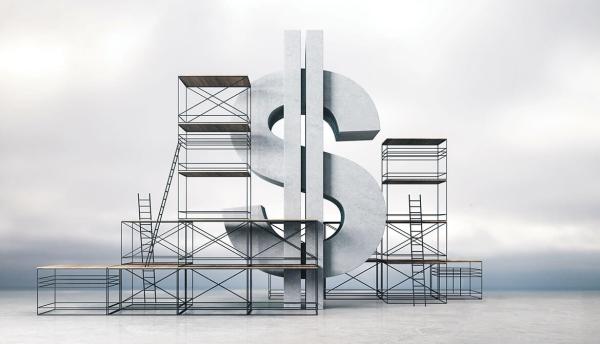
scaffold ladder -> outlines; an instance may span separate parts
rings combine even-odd
[[[422,302],[426,305],[426,296],[425,266],[424,262],[425,258],[424,253],[424,243],[422,221],[422,210],[421,195],[416,198],[412,198],[410,194],[408,197],[409,205],[410,245],[411,247],[412,285],[412,289],[413,305],[418,304],[422,295]]]
[[[176,147],[172,162],[162,198],[155,226],[151,234],[151,239],[149,245],[148,251],[149,253],[146,258],[146,265],[154,261],[154,248],[162,219],[168,196],[175,172],[177,168],[177,164],[181,147],[181,141],[178,141]]]
[[[153,262],[153,256],[150,252],[152,241],[153,230],[152,221],[152,216],[151,195],[147,194],[147,198],[141,197],[138,192],[138,216],[140,223],[140,253],[142,262],[147,264],[151,258]],[[155,272],[154,269],[142,269],[142,274],[143,294],[144,302],[146,302],[148,291],[148,298],[152,294],[154,299],[156,302]]]

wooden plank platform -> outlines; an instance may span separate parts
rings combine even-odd
[[[183,84],[187,87],[250,87],[251,85],[248,76],[179,76],[179,78]]]
[[[442,264],[444,265],[454,263],[481,263],[482,260],[455,259],[442,260],[440,259],[417,260],[397,258],[380,258],[372,257],[367,260],[367,262],[375,263],[377,262],[391,264],[414,264],[412,263],[420,264],[418,263],[427,264]]]
[[[412,179],[404,178],[387,178],[383,180],[383,184],[440,184],[446,182],[446,179],[438,178],[440,179],[422,179],[416,178]]]
[[[374,263],[397,264],[405,264],[409,265],[414,264],[445,264],[449,261],[443,260],[432,259],[428,260],[414,260],[410,259],[388,258],[382,258],[384,259],[376,258],[370,258],[366,261],[369,262]]]
[[[447,221],[445,220],[423,220],[419,221],[401,220],[395,220],[391,219],[393,220],[386,220],[386,223],[405,223],[403,224],[414,223],[432,224],[439,223],[447,223]]]
[[[245,171],[198,171],[189,170],[185,171],[179,171],[179,174],[188,177],[250,177],[250,173]]]
[[[296,269],[300,270],[307,269],[313,270],[319,267],[315,264],[243,264],[189,264],[185,265],[167,264],[151,264],[146,266],[142,264],[127,264],[110,266],[110,269],[178,269],[182,270],[191,269],[209,269],[213,270],[230,269]]]
[[[186,270],[190,269],[205,270],[229,270],[233,269],[237,270],[246,269],[285,269],[308,270],[314,270],[319,268],[316,264],[194,264],[182,265],[163,263],[158,263],[145,265],[140,263],[141,264],[119,264],[115,265],[99,264],[92,264],[88,265],[84,264],[64,264],[50,265],[37,267],[37,269],[44,270],[51,270],[55,269],[60,270],[76,270],[99,269],[133,270],[142,270],[147,269],[166,270],[173,269]]]
[[[451,260],[447,260],[448,263],[482,263],[482,260],[477,260],[459,259],[453,259]]]
[[[255,223],[259,224],[261,223],[274,224],[293,223],[291,222],[307,223],[318,222],[314,219],[258,219],[236,218],[221,218],[206,218],[190,219],[170,220],[160,221],[162,225],[163,224],[192,223],[190,222],[218,222],[227,223],[242,222]],[[151,221],[129,220],[123,220],[122,223],[157,223],[158,221]]]
[[[72,269],[87,269],[91,270],[96,269],[105,269],[112,265],[100,264],[56,264],[54,265],[49,265],[36,267],[36,269],[44,270],[49,269],[59,269],[63,270]]]
[[[446,141],[446,138],[387,138],[381,145],[438,145]]]
[[[180,128],[187,132],[250,132],[250,126],[246,123],[212,123],[190,122],[180,122],[179,125]]]

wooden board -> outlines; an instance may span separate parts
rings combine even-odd
[[[246,123],[228,123],[224,122],[220,123],[184,122],[180,122],[178,126],[186,132],[250,132],[250,126]]]
[[[248,76],[179,76],[179,78],[183,84],[187,87],[250,87],[250,82]]]
[[[92,264],[88,265],[82,264],[64,264],[50,265],[37,267],[37,269],[45,270],[54,269],[61,270],[68,269],[72,270],[95,269],[106,269],[129,270],[158,269],[156,270],[181,269],[208,269],[214,270],[231,269],[287,269],[310,270],[316,269],[319,267],[315,264],[231,264],[193,264],[183,265],[159,263],[145,265],[141,263],[139,264],[128,264],[112,265]]]

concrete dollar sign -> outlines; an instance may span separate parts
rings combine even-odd
[[[350,160],[324,151],[323,160],[323,197],[337,205],[341,215],[341,226],[337,233],[324,241],[324,273],[326,277],[338,275],[351,271],[365,262],[375,251],[385,229],[386,210],[383,196],[375,179],[361,166]],[[283,186],[284,174],[284,142],[271,131],[275,123],[283,117],[283,73],[273,73],[252,82],[252,170],[259,177],[278,186]],[[379,118],[375,105],[365,90],[352,80],[334,72],[323,71],[323,93],[324,119],[332,129],[337,141],[372,140],[379,131]],[[274,239],[273,235],[262,231],[253,231],[253,250],[259,251],[273,245],[274,255],[283,253],[283,244]],[[246,234],[238,230],[239,224],[227,224],[227,230],[232,243],[241,250],[246,246]],[[261,206],[252,206],[252,219],[267,218],[266,209]],[[302,193],[305,189],[305,171],[302,171]],[[302,162],[304,167],[305,149],[302,146]],[[281,271],[269,271],[280,276]],[[266,228],[274,233],[273,228]]]

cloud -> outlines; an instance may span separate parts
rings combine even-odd
[[[260,2],[203,2],[171,5],[128,2],[57,5],[53,3],[6,2],[0,11],[0,237],[2,254],[8,259],[11,253],[33,250],[39,260],[106,258],[113,256],[89,254],[91,246],[110,253],[118,242],[119,220],[136,218],[136,192],[152,192],[156,201],[161,196],[175,144],[176,75],[189,74],[248,74],[253,80],[282,66],[282,30],[286,28],[323,28],[325,32],[325,67],[356,80],[371,94],[380,113],[382,131],[373,142],[337,143],[326,137],[326,149],[358,162],[375,176],[379,175],[379,144],[387,137],[447,137],[449,141],[449,223],[450,253],[460,256],[506,257],[556,251],[558,256],[577,256],[578,252],[599,252],[600,184],[595,181],[600,162],[596,157],[599,146],[600,34],[599,5],[596,1],[462,2],[427,4],[407,2]],[[273,212],[280,212],[276,188],[263,187],[253,196],[256,202],[272,204]],[[544,260],[523,259],[523,274],[539,264]],[[73,248],[60,252],[47,248],[60,243]],[[15,266],[27,270],[35,261],[18,261]],[[175,197],[170,198],[168,217],[174,218]]]

